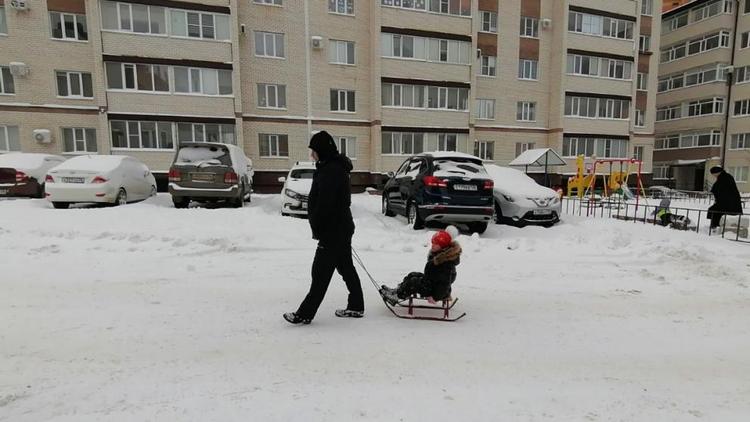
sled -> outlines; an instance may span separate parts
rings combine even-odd
[[[458,302],[458,298],[450,300],[441,300],[440,304],[432,305],[426,299],[414,296],[399,302],[394,306],[384,300],[386,307],[397,317],[402,319],[423,320],[452,322],[456,321],[466,316],[465,312],[457,316],[451,316],[450,312],[453,307]],[[436,313],[433,311],[440,311],[443,316],[418,315],[415,311],[416,309],[421,310],[430,310],[430,313]],[[429,304],[418,304],[422,302]],[[414,301],[421,301],[416,303]]]

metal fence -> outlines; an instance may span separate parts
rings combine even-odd
[[[564,197],[562,207],[565,214],[591,218],[612,218],[635,223],[646,224],[655,226],[670,227],[674,229],[704,234],[710,236],[716,236],[735,241],[750,244],[750,239],[748,235],[750,216],[744,215],[724,215],[718,228],[711,230],[708,209],[669,206],[667,216],[657,216],[660,206],[651,203],[661,200],[653,198],[641,199],[638,205],[633,200],[627,201],[619,199]]]

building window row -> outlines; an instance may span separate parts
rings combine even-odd
[[[217,142],[229,144],[236,144],[235,128],[234,124],[220,124],[173,122],[137,121],[111,120],[110,124],[112,144],[112,149],[174,150],[174,145],[184,142]]]
[[[568,29],[570,32],[621,39],[630,40],[634,39],[634,21],[626,20],[585,13],[569,11],[569,25]]]
[[[574,54],[567,54],[567,74],[626,80],[632,80],[632,76],[633,62],[630,61]]]
[[[381,153],[384,155],[409,155],[421,153],[425,151],[458,151],[458,145],[466,142],[468,135],[463,133],[453,133],[449,132],[443,133],[398,132],[384,131],[381,136]]]
[[[716,65],[715,64],[708,67],[690,70],[683,73],[660,78],[658,84],[658,92],[665,92],[686,87],[710,83],[720,81],[726,81],[728,72],[727,65],[722,64]]]
[[[620,99],[578,96],[566,95],[565,102],[565,116],[570,117],[608,119],[629,119],[630,100]]]
[[[712,147],[720,145],[721,139],[721,131],[717,130],[713,130],[708,132],[695,132],[671,134],[655,139],[654,149],[657,150],[680,149],[684,149],[702,147]]]
[[[661,50],[660,62],[665,63],[681,59],[682,58],[702,53],[719,48],[728,48],[730,41],[730,31],[723,30],[719,32],[703,36],[665,48]]]
[[[673,105],[661,107],[657,108],[656,121],[665,121],[679,119],[685,117],[691,117],[716,114],[722,114],[724,111],[724,105],[725,99],[720,97],[707,99],[699,100]]]
[[[576,136],[570,136],[566,135],[563,139],[563,148],[562,152],[564,157],[571,158],[582,155],[588,158],[595,156],[599,158],[628,158],[628,139],[612,139],[604,137]]]
[[[384,83],[382,85],[382,106],[387,107],[412,108],[443,110],[451,110],[464,111],[468,110],[469,88],[447,87],[443,87],[419,85]]]
[[[435,62],[461,64],[470,64],[472,47],[471,42],[395,34],[389,33],[381,33],[381,49],[383,57],[399,58],[421,60]]]
[[[0,125],[0,152],[4,152],[19,151],[21,150],[19,134],[19,130],[18,126],[14,126]]]
[[[729,14],[733,13],[733,0],[715,0],[696,8],[682,12],[669,18],[663,19],[662,26],[662,33],[666,34],[688,25],[690,23],[695,23],[722,13]]]
[[[381,0],[381,5],[385,6],[425,12],[429,12],[441,14],[460,16],[471,16],[471,0]]]
[[[226,41],[231,40],[229,15],[225,14],[184,10],[144,4],[102,1],[102,28],[108,30],[144,34]]]
[[[108,89],[115,90],[203,95],[215,96],[232,95],[232,71],[228,70],[147,64],[139,64],[112,62],[106,62],[107,84]]]

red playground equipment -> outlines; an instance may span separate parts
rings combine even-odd
[[[645,197],[645,191],[642,180],[642,161],[634,158],[623,159],[619,158],[594,159],[584,176],[584,161],[582,156],[578,156],[578,164],[577,175],[568,179],[569,193],[570,196],[575,189],[579,197],[588,196],[590,204],[594,202],[594,198],[593,191],[596,185],[597,176],[603,177],[603,189],[602,196],[607,197],[619,191],[625,199],[635,199],[637,211],[642,193]],[[635,174],[636,178],[636,190],[634,195],[628,187],[628,181],[631,174]],[[606,166],[609,163],[609,174],[603,173],[599,173],[600,167]],[[616,164],[619,164],[619,171],[615,168]],[[585,185],[585,192],[582,189]]]

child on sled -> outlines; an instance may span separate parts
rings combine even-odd
[[[402,300],[406,299],[413,295],[417,295],[433,303],[450,298],[451,292],[451,286],[457,277],[456,266],[460,264],[461,247],[455,240],[458,235],[458,231],[454,226],[449,227],[434,234],[431,241],[431,248],[423,273],[417,272],[410,272],[397,287],[393,289],[383,285],[380,290],[381,295],[386,302],[393,306]]]

